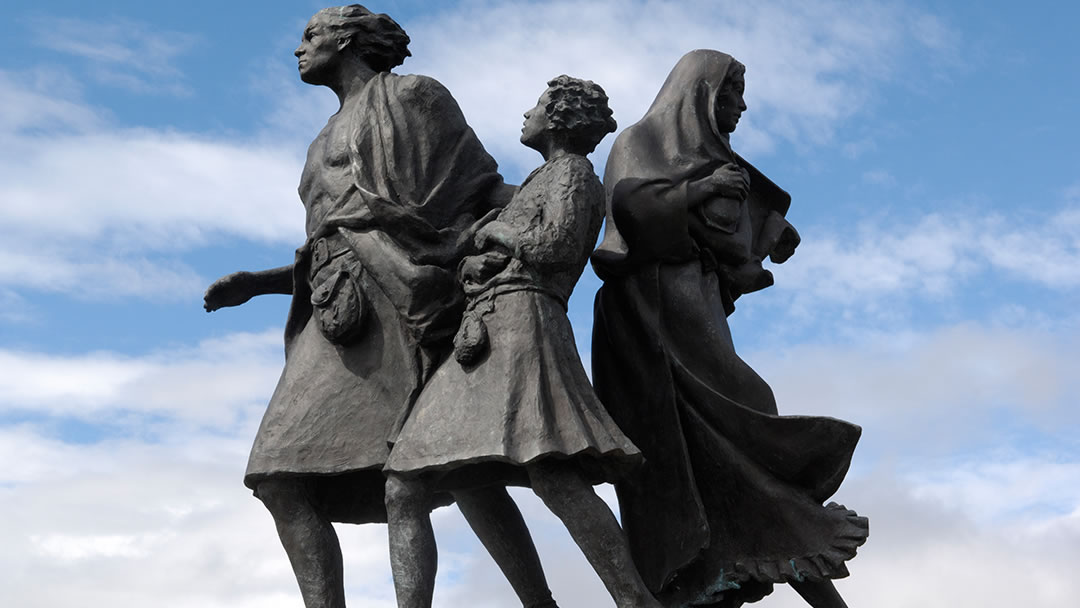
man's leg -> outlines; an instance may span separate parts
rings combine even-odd
[[[472,529],[499,567],[518,596],[524,608],[559,608],[553,599],[531,536],[520,511],[503,486],[490,486],[471,490],[453,492],[454,499]]]
[[[816,582],[811,581],[797,582],[791,582],[792,587],[808,604],[814,608],[847,608],[847,605],[839,594],[831,580],[825,580]]]
[[[423,480],[390,474],[386,483],[386,501],[391,569],[399,608],[431,608],[437,568],[437,550],[433,531],[430,520],[431,494],[429,486]]]
[[[342,559],[339,542],[331,522],[315,508],[311,501],[306,482],[301,478],[266,479],[257,485],[257,495],[272,514],[282,544],[288,556],[298,583],[306,608],[345,608]]]
[[[647,589],[634,565],[624,533],[611,511],[578,470],[571,463],[540,462],[527,467],[533,489],[553,513],[558,516],[603,582],[619,608],[662,608],[660,604]]]

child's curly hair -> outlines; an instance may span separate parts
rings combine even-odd
[[[568,137],[574,148],[584,154],[592,152],[596,146],[607,134],[615,131],[617,124],[612,116],[613,112],[608,105],[608,98],[602,87],[591,81],[574,78],[566,75],[561,75],[548,82],[549,102],[544,109],[552,130],[556,136]]]

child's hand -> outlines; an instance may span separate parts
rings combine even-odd
[[[479,255],[469,256],[463,260],[460,271],[461,281],[464,283],[483,284],[509,264],[510,256],[500,251],[489,251]]]
[[[489,223],[484,226],[477,232],[474,243],[478,249],[482,251],[495,247],[499,247],[505,249],[508,253],[513,253],[517,247],[517,236],[509,225],[503,222],[497,220]]]

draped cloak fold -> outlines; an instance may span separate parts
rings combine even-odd
[[[737,295],[772,283],[759,264],[764,256],[780,263],[792,254],[799,238],[784,218],[791,198],[733,151],[716,126],[714,102],[733,59],[722,52],[699,50],[687,54],[675,67],[645,117],[618,136],[608,159],[604,181],[608,199],[605,238],[591,260],[604,283],[596,297],[592,348],[594,385],[604,405],[647,460],[637,472],[616,484],[622,520],[636,564],[649,588],[676,605],[735,606],[764,597],[778,581],[836,578],[847,574],[844,563],[867,538],[867,521],[838,505],[821,506],[842,482],[861,431],[857,426],[827,417],[779,416],[770,387],[735,352],[726,318]],[[704,240],[690,228],[696,204],[688,199],[688,183],[707,176],[724,163],[737,163],[749,172],[752,184],[739,230],[750,230],[751,260],[731,262],[720,246],[738,230],[716,230]],[[753,277],[739,286],[731,276]]]
[[[254,488],[260,479],[275,476],[311,476],[319,497],[335,520],[356,522],[385,521],[383,468],[392,443],[433,366],[447,350],[465,302],[454,273],[479,217],[498,204],[506,191],[496,165],[465,120],[456,102],[442,85],[429,77],[381,73],[372,78],[344,111],[348,138],[347,159],[352,182],[332,200],[304,201],[308,214],[307,242],[297,250],[294,272],[294,292],[285,332],[286,364],[253,445],[244,483]],[[313,251],[326,242],[343,250],[339,262],[359,287],[365,310],[360,337],[345,345],[330,343],[319,330],[312,306]]]

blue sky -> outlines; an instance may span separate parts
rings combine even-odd
[[[458,2],[381,1],[367,6],[392,15],[411,34],[413,55],[398,71],[429,74],[448,86],[509,182],[519,182],[541,159],[516,141],[522,117],[552,76],[566,72],[604,85],[621,128],[639,119],[677,58],[694,47],[727,50],[747,65],[747,111],[733,146],[794,196],[789,216],[804,241],[790,262],[774,268],[776,286],[741,300],[731,322],[739,352],[774,386],[781,412],[832,415],[864,425],[850,478],[835,498],[872,519],[872,535],[839,587],[853,606],[1066,606],[1080,591],[1070,565],[1080,562],[1080,383],[1080,192],[1078,43],[1072,35],[1080,10],[1063,4],[868,2],[519,2],[474,0]],[[292,54],[305,22],[322,2],[165,3],[6,2],[0,27],[0,463],[0,583],[7,605],[299,606],[299,597],[269,517],[240,483],[251,439],[281,367],[286,297],[270,296],[208,316],[201,308],[202,289],[221,273],[286,265],[302,239],[302,210],[295,192],[307,145],[337,106],[332,92],[300,84]],[[436,606],[514,606],[509,589],[452,507],[435,513],[442,565]],[[609,605],[602,588],[556,521],[526,491],[518,493],[563,606]],[[392,606],[383,526],[343,526],[349,599],[353,606]],[[596,278],[586,273],[569,310],[586,361]],[[799,607],[796,596],[782,588],[761,605]],[[601,174],[611,136],[591,158]]]

